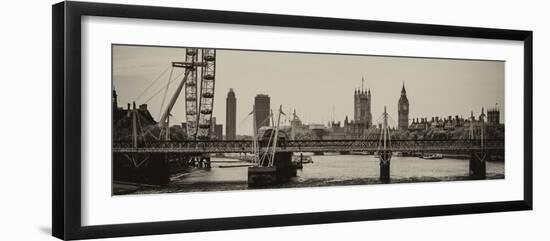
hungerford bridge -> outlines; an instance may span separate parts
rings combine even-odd
[[[253,153],[254,149],[253,140],[197,140],[195,141],[164,141],[140,142],[136,147],[130,142],[114,142],[112,151],[116,153],[184,153],[188,154],[209,153]],[[391,141],[391,150],[395,152],[412,152],[416,153],[427,152],[468,153],[472,151],[504,151],[504,139],[463,139],[439,140],[391,140]],[[342,139],[344,140],[280,140],[275,149],[276,152],[377,152],[380,148],[380,140]],[[267,151],[268,147],[260,150],[260,152]],[[260,141],[259,146],[267,146]]]

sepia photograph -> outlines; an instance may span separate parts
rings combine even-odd
[[[542,142],[542,121],[533,120],[537,99],[533,92],[544,88],[533,88],[534,47],[533,16],[519,25],[504,12],[489,21],[485,13],[477,19],[465,19],[444,7],[414,4],[396,11],[369,13],[362,7],[343,4],[307,11],[294,3],[270,8],[213,4],[189,8],[188,4],[133,4],[63,1],[52,6],[51,37],[52,84],[47,88],[20,88],[24,94],[13,91],[12,100],[27,100],[26,96],[40,96],[29,105],[5,104],[9,106],[40,106],[43,100],[51,101],[51,108],[37,108],[51,113],[51,128],[29,136],[51,138],[37,143],[44,150],[34,151],[27,143],[10,158],[16,160],[30,151],[43,154],[34,160],[51,153],[51,171],[29,176],[29,185],[50,184],[49,188],[34,188],[52,195],[47,209],[51,224],[40,231],[64,240],[187,233],[216,241],[228,231],[239,230],[237,239],[265,237],[274,240],[299,239],[332,239],[371,227],[375,239],[393,232],[407,238],[416,231],[423,240],[445,236],[456,226],[465,227],[453,237],[459,241],[486,233],[487,213],[506,212],[489,218],[507,232],[490,232],[489,236],[510,237],[518,229],[507,220],[520,218],[529,226],[538,227],[527,212],[533,210],[533,171],[545,170],[544,166],[533,170],[534,142]],[[457,224],[432,227],[429,218],[469,214]],[[442,13],[450,19],[403,17],[410,13]],[[317,225],[338,223],[330,232],[316,232]],[[26,127],[36,126],[36,118],[26,118]],[[30,135],[21,135],[20,128],[11,128],[18,134],[15,142]],[[495,6],[476,6],[490,12]],[[297,232],[280,232],[285,226]],[[27,108],[16,108],[39,116]],[[533,126],[540,125],[533,137]],[[22,173],[14,171],[16,181]],[[473,6],[459,5],[468,11]],[[263,234],[253,231],[261,227]]]
[[[248,190],[263,189],[328,187],[354,185],[397,185],[404,183],[467,181],[477,182],[505,178],[505,61],[476,59],[456,59],[328,53],[290,52],[259,50],[113,44],[111,48],[112,75],[112,195],[134,195],[168,193]]]

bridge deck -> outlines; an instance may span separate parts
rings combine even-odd
[[[209,141],[164,141],[140,143],[135,149],[130,142],[117,142],[113,143],[112,151],[116,153],[152,153],[156,152],[167,153],[252,153],[253,149],[253,145],[252,141],[246,140],[234,140],[228,141],[213,140]],[[504,150],[504,140],[500,139],[498,140],[484,140],[483,147],[480,140],[392,140],[391,145],[391,150],[403,152],[419,152],[423,151],[430,152],[466,152],[474,150]],[[366,151],[373,152],[379,150],[379,140],[291,140],[291,141],[279,141],[276,152],[362,152]],[[267,142],[260,142],[260,146],[267,146]],[[266,151],[265,147],[259,151]]]

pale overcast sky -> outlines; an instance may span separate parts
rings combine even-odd
[[[374,121],[381,115],[385,105],[392,119],[397,120],[397,103],[400,96],[401,87],[404,81],[409,101],[410,118],[454,115],[469,116],[472,110],[477,117],[483,107],[494,107],[497,102],[501,111],[501,122],[504,122],[504,61],[487,61],[394,57],[370,56],[356,56],[333,54],[317,54],[230,50],[217,50],[214,113],[218,123],[223,124],[225,134],[225,101],[229,88],[234,88],[237,100],[237,134],[250,134],[252,127],[251,117],[246,116],[251,111],[255,94],[268,94],[271,98],[271,108],[276,109],[280,104],[289,115],[295,108],[298,115],[304,122],[326,124],[329,120],[343,121],[346,115],[353,120],[353,98],[354,90],[361,87],[361,79],[364,75],[366,89],[370,87],[372,95],[372,112]],[[113,50],[113,83],[119,96],[119,107],[134,100],[138,105],[144,103],[157,91],[161,90],[158,95],[147,102],[152,115],[158,120],[161,105],[172,61],[183,61],[185,57],[185,48],[130,46],[114,45]],[[183,91],[172,112],[176,122],[185,122],[184,92]],[[167,92],[166,103],[174,92],[179,79],[171,84]],[[138,99],[138,96],[160,75],[160,79]],[[175,68],[173,77],[180,75],[184,70]]]

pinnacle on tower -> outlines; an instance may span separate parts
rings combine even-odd
[[[361,91],[364,92],[364,76],[362,76],[362,80]]]

